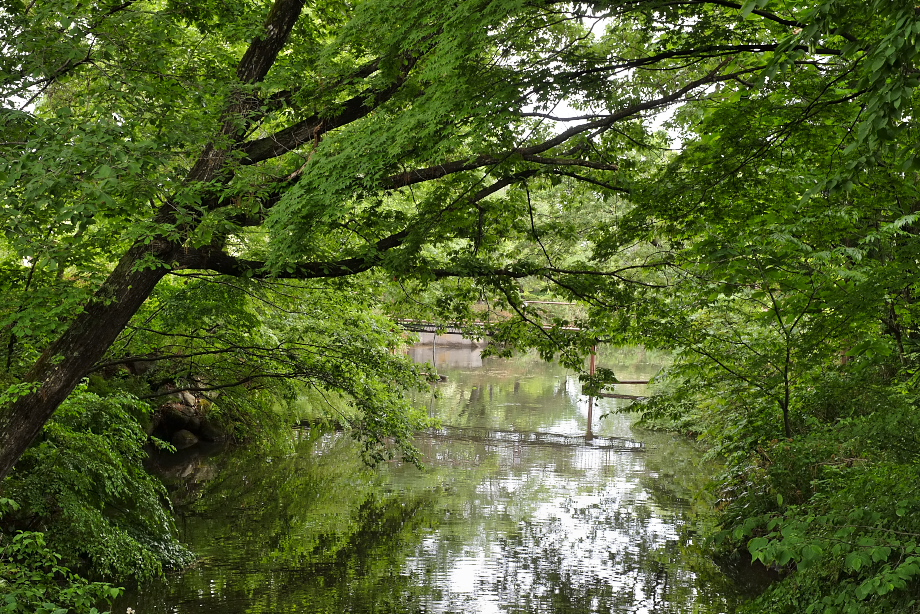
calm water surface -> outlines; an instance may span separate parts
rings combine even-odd
[[[586,437],[588,404],[572,374],[530,358],[482,360],[476,350],[416,347],[415,359],[433,361],[448,380],[436,385],[430,398],[420,398],[444,427],[417,437],[427,465],[424,470],[392,463],[372,471],[362,466],[356,445],[346,436],[299,429],[285,442],[269,449],[231,450],[208,455],[199,451],[161,461],[174,490],[183,539],[203,558],[199,566],[128,596],[118,605],[138,612],[309,613],[637,613],[732,612],[729,584],[697,549],[690,526],[705,477],[697,451],[680,439],[631,432],[629,417],[617,414],[598,419],[624,401],[602,399],[594,409],[593,437]],[[646,379],[661,366],[639,362],[617,365],[613,355],[601,364],[614,368],[620,379]],[[619,392],[641,392],[641,387],[621,386]]]

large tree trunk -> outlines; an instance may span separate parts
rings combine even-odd
[[[138,244],[130,249],[78,317],[73,321],[64,334],[45,351],[23,380],[34,385],[31,390],[0,411],[0,481],[4,478],[39,433],[44,425],[80,381],[103,356],[167,271],[166,265],[153,269],[135,270],[140,258],[150,257],[151,245]],[[174,248],[166,243],[160,243],[157,257],[166,263]]]
[[[32,385],[28,391],[0,410],[0,482],[4,479],[56,410],[96,362],[100,360],[169,269],[180,249],[179,244],[156,238],[149,243],[137,242],[121,259],[106,281],[58,340],[47,349],[22,380]],[[263,34],[251,43],[237,69],[237,77],[242,84],[254,84],[262,81],[274,63],[302,11],[306,0],[275,0],[266,22]],[[208,145],[188,175],[189,184],[204,184],[229,177],[226,164],[228,152],[240,142],[261,101],[251,96],[242,95],[231,101],[223,113],[224,124],[215,142],[222,143],[221,149]],[[175,222],[174,208],[168,204],[157,217],[156,222],[170,224]],[[154,268],[148,267],[151,255],[162,265]],[[144,259],[144,268],[137,266]]]

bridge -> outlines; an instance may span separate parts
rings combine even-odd
[[[416,319],[398,319],[394,321],[404,329],[413,332],[438,334],[443,335],[462,335],[481,338],[492,334],[492,328],[496,323],[476,321],[464,323],[452,323],[434,322]],[[578,306],[576,303],[556,301],[529,300],[523,302],[523,306],[536,305]],[[575,332],[583,330],[573,326],[556,328],[544,325],[542,329],[547,330],[554,329]]]
[[[412,319],[397,319],[396,321],[403,329],[414,332],[427,333],[438,335],[463,335],[468,337],[481,338],[490,334],[490,324],[482,322],[473,322],[465,324],[453,323],[446,324]],[[646,396],[615,393],[607,393],[603,392],[596,395],[599,397],[621,399],[641,400],[647,398]],[[648,385],[650,380],[620,380],[615,384],[634,385]],[[595,351],[591,356],[589,374],[594,375],[596,368],[596,346]],[[559,330],[564,330],[577,332],[583,329],[575,327],[563,327]],[[557,303],[561,304],[571,304],[569,303]],[[543,327],[547,329],[552,327]]]
[[[402,328],[412,332],[428,333],[444,335],[452,334],[459,335],[466,335],[472,337],[479,337],[490,336],[493,323],[480,322],[458,323],[436,323],[427,321],[410,319],[398,319],[394,321]],[[561,327],[541,326],[545,330],[560,330],[574,332],[578,332],[584,329],[572,326]]]
[[[397,319],[396,322],[400,327],[408,331],[421,333],[467,335],[471,336],[479,333],[483,335],[488,335],[487,323],[476,322],[462,325],[458,323],[443,324],[419,320],[407,319]]]
[[[462,335],[469,338],[480,338],[489,336],[491,332],[489,323],[482,322],[458,323],[436,323],[422,320],[408,319],[397,319],[396,323],[404,329],[414,332],[435,334],[435,344],[438,335]],[[642,400],[648,398],[644,395],[637,395],[607,392],[601,392],[596,395],[588,395],[588,413],[587,417],[588,427],[586,434],[588,441],[594,437],[592,429],[595,397],[629,400]],[[593,376],[596,372],[597,345],[595,345],[590,356],[589,369],[589,374]],[[620,380],[615,384],[634,385],[648,385],[650,380]],[[577,327],[563,327],[559,329],[576,332],[583,330]],[[543,326],[547,330],[554,327]]]

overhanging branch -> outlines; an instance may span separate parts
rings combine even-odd
[[[309,142],[317,142],[325,134],[334,129],[348,124],[368,115],[382,103],[393,95],[401,83],[398,83],[374,96],[366,94],[355,96],[343,104],[341,112],[331,117],[315,116],[301,121],[269,136],[242,144],[239,149],[245,154],[240,163],[250,165],[283,155]]]
[[[615,123],[653,109],[677,102],[687,93],[699,87],[730,78],[730,75],[718,76],[718,71],[729,62],[725,61],[704,77],[693,81],[673,92],[658,98],[631,105],[600,119],[574,126],[549,139],[537,144],[517,148],[494,154],[484,154],[476,157],[453,161],[392,175],[383,182],[386,187],[392,189],[400,188],[440,178],[452,174],[488,166],[494,166],[517,157],[526,161],[543,164],[558,165],[560,160],[566,165],[575,165],[606,170],[617,170],[618,166],[583,160],[545,158],[539,155],[566,142],[574,137],[587,132],[602,132],[610,128]]]
[[[343,103],[339,112],[331,116],[318,115],[303,120],[269,136],[242,144],[239,148],[244,154],[241,163],[249,165],[280,156],[310,142],[318,142],[323,135],[334,129],[351,123],[368,115],[393,96],[403,84],[416,60],[414,58],[406,63],[401,77],[385,89],[378,91],[364,92]]]

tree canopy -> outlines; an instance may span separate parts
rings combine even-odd
[[[532,191],[557,193],[545,204],[565,218],[564,190],[586,190],[597,203],[618,199],[644,170],[651,112],[702,94],[706,87],[752,70],[728,65],[722,50],[677,49],[694,41],[691,29],[661,36],[661,16],[649,5],[565,6],[518,3],[310,5],[299,2],[249,3],[230,10],[221,3],[64,4],[7,5],[4,14],[8,39],[3,68],[5,219],[7,260],[23,295],[8,316],[10,373],[17,358],[26,370],[3,412],[5,473],[58,405],[103,356],[165,275],[191,269],[246,279],[335,279],[380,269],[391,279],[473,278],[511,304],[521,303],[512,280],[535,276],[559,285],[600,270],[618,285],[628,275],[593,258],[589,247],[573,258],[553,258],[541,244],[544,233],[574,243],[586,225],[571,220],[559,225],[547,211],[538,222]],[[728,21],[706,5],[687,4],[671,16],[692,21],[702,15],[724,30]],[[52,279],[55,308],[48,309],[34,278]],[[24,344],[29,335],[55,341]]]
[[[225,404],[268,387],[283,398],[287,381],[351,400],[371,458],[386,455],[391,436],[410,454],[411,430],[424,422],[400,395],[415,371],[390,353],[400,335],[384,316],[405,309],[473,322],[494,317],[496,339],[577,365],[597,340],[640,342],[679,350],[675,395],[648,413],[691,420],[701,406],[711,408],[703,425],[742,468],[753,457],[777,481],[773,450],[818,438],[830,448],[794,452],[824,468],[832,457],[891,464],[891,472],[860,474],[864,483],[915,470],[915,431],[917,147],[914,121],[920,24],[913,4],[887,1],[632,0],[562,3],[511,0],[346,2],[169,0],[0,2],[0,198],[4,385],[0,423],[0,477],[5,477],[83,378],[151,362],[159,379],[189,391],[226,390]],[[898,565],[872,549],[876,571],[854,594],[880,599],[918,576],[907,549]],[[769,495],[799,493],[787,525],[813,530],[812,486],[775,482]],[[757,541],[754,556],[806,564],[819,556],[801,547],[775,551]],[[555,316],[526,299],[538,296],[577,302],[577,316]],[[845,423],[863,434],[844,441],[827,433]],[[918,503],[905,494],[894,508],[905,513]],[[159,394],[149,377],[137,397]],[[874,408],[892,402],[899,408],[883,417]],[[763,514],[788,512],[776,498]],[[715,386],[724,393],[714,400],[701,392]],[[853,386],[870,396],[853,405]]]

